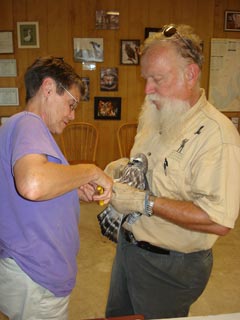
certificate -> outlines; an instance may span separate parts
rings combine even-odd
[[[18,88],[0,88],[0,106],[14,106],[19,105],[19,101]]]
[[[13,77],[17,76],[16,61],[16,59],[0,59],[0,77]]]
[[[0,31],[0,53],[12,53],[14,52],[13,47],[13,32],[11,31]]]

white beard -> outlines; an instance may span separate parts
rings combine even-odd
[[[183,121],[186,112],[190,109],[190,105],[186,102],[181,100],[176,99],[172,99],[164,97],[160,97],[155,94],[151,94],[146,96],[145,101],[143,105],[139,120],[139,130],[146,131],[148,138],[157,134],[155,133],[160,133],[164,141],[167,143],[171,141],[180,134],[183,128]],[[153,101],[157,101],[158,108],[154,102]]]

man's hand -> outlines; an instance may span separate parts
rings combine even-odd
[[[145,214],[145,200],[146,192],[130,186],[126,184],[115,182],[113,186],[113,193],[110,202],[117,211],[124,214],[128,214],[131,212],[139,212],[143,214]]]

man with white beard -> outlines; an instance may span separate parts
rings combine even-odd
[[[145,89],[146,97],[139,120],[139,126],[131,154],[144,153],[148,159],[148,169],[147,176],[150,192],[140,190],[118,182],[114,183],[111,203],[115,209],[125,215],[134,212],[141,212],[140,217],[132,223],[125,219],[119,236],[116,255],[113,265],[111,281],[106,311],[106,317],[141,314],[148,319],[180,317],[187,316],[191,305],[201,295],[210,277],[213,262],[212,247],[218,238],[225,235],[233,228],[239,212],[240,192],[240,137],[233,124],[207,101],[204,90],[200,88],[200,80],[203,61],[202,42],[189,25],[169,25],[162,28],[162,32],[156,34],[146,40],[141,51],[141,67],[142,75],[146,81]],[[108,165],[105,171],[113,176],[119,171],[120,159]]]

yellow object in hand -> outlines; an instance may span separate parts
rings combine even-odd
[[[101,194],[103,193],[103,187],[102,186],[98,186],[97,189],[98,193]],[[104,200],[100,200],[99,203],[100,206],[103,206],[104,204]]]

